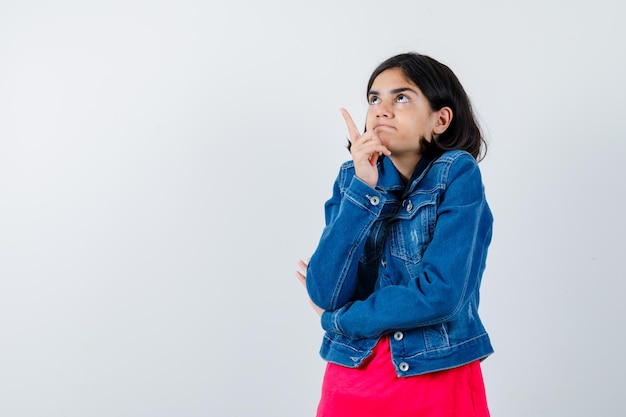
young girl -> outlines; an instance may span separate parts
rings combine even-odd
[[[313,307],[319,313],[325,334],[320,353],[327,363],[317,417],[489,416],[480,366],[480,362],[494,351],[478,314],[479,289],[492,233],[492,215],[486,201],[477,161],[484,154],[484,142],[466,93],[456,77],[448,67],[427,56],[409,53],[395,56],[383,62],[372,74],[367,87],[368,108],[365,133],[361,134],[347,111],[341,109],[349,131],[351,161],[344,163],[335,182],[332,196],[325,204],[326,225],[317,248],[308,264],[300,260],[297,276],[306,287]]]

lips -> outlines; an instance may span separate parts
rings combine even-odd
[[[374,127],[374,130],[382,129],[383,130],[390,130],[395,129],[394,127],[386,124],[379,124]]]

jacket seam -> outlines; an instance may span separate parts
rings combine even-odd
[[[411,356],[402,356],[403,359],[411,359],[428,354],[439,352],[449,351],[460,347],[475,340],[488,336],[486,332],[484,332],[472,338],[456,344],[438,348],[432,349],[426,349],[415,354]]]

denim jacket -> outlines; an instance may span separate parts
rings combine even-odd
[[[478,314],[480,283],[492,234],[493,217],[486,201],[480,172],[475,158],[463,151],[449,151],[434,160],[421,160],[410,183],[405,184],[389,158],[384,157],[378,162],[379,180],[375,189],[356,177],[352,160],[343,164],[334,185],[333,195],[325,204],[326,224],[318,246],[311,258],[307,271],[307,289],[312,301],[325,310],[320,320],[325,333],[320,353],[325,360],[348,367],[357,367],[367,358],[382,335],[389,334],[392,359],[398,376],[410,376],[456,367],[486,357],[494,351]]]

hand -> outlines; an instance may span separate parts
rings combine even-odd
[[[354,162],[356,176],[372,187],[376,186],[378,179],[378,171],[376,165],[377,160],[379,156],[384,155],[388,156],[392,153],[382,144],[379,137],[373,132],[366,132],[362,135],[347,110],[342,108],[340,110],[346,123],[348,129],[351,145],[350,151]]]
[[[301,271],[296,271],[296,276],[301,283],[306,289],[306,272],[308,265],[308,261],[310,258],[306,262],[302,260],[299,260],[298,265]],[[312,302],[309,297],[309,302],[312,307],[317,314],[321,317],[324,312],[324,310],[319,307]]]

